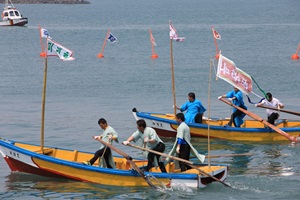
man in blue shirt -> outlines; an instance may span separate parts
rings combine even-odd
[[[234,87],[234,90],[233,90],[229,92],[224,95],[218,97],[218,99],[224,98],[228,98],[228,100],[232,101],[233,104],[246,110],[247,110],[247,108],[244,103],[243,100],[243,95],[241,91],[238,88]],[[239,110],[235,108],[233,108],[233,112],[231,116],[231,118],[229,122],[225,127],[229,126],[231,127],[233,122],[235,127],[239,127],[244,123],[243,118],[244,118],[246,114]]]
[[[202,104],[200,100],[195,99],[195,93],[191,92],[188,95],[188,101],[181,106],[180,108],[176,106],[177,109],[181,111],[181,112],[186,111],[185,115],[185,122],[188,123],[202,123],[202,119],[203,115],[206,110]]]

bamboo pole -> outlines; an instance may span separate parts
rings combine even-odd
[[[210,102],[211,88],[212,72],[212,58],[210,58],[210,70],[209,75],[208,90],[208,119],[210,119]],[[211,166],[210,157],[211,159],[210,154],[210,123],[206,124],[208,125],[208,130],[207,128],[208,134],[208,167],[210,168]]]
[[[295,54],[298,55],[298,53],[300,49],[300,44],[299,44]]]
[[[46,94],[46,90],[47,74],[47,52],[46,52],[44,68],[44,76],[43,83],[42,100],[42,105],[41,122],[41,142],[40,140],[41,146],[41,152],[44,153],[44,129],[45,113],[45,106]]]
[[[110,33],[110,29],[108,29],[108,31],[104,40],[104,42],[102,46],[101,52],[96,56],[99,58],[104,58],[104,57],[103,53],[105,48],[108,37]]]
[[[172,39],[170,39],[170,60],[171,66],[172,82],[172,88],[173,102],[174,116],[176,116],[176,98],[175,83],[174,67],[173,58],[172,42]]]
[[[260,105],[257,106],[262,108],[274,110],[279,112],[283,112],[294,115],[299,116],[300,116],[300,113],[298,112],[290,111],[282,109],[274,108],[266,106]]]

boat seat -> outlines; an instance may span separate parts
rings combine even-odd
[[[48,155],[52,153],[53,151],[53,149],[49,148],[44,148],[43,151],[41,149],[34,152],[41,154]]]

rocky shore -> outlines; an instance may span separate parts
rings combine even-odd
[[[12,0],[12,3],[15,4],[90,4],[90,2],[86,0]],[[5,0],[0,0],[0,3],[5,3]]]

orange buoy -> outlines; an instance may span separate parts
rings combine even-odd
[[[299,58],[298,53],[300,49],[300,44],[299,44],[295,54],[294,54],[290,57],[294,60],[300,59]]]
[[[101,53],[100,52],[97,56],[97,58],[104,58],[104,55]]]
[[[220,54],[216,54],[215,57],[217,59],[219,59]]]
[[[152,54],[151,57],[153,59],[157,59],[158,57],[158,55],[156,54]]]
[[[300,57],[296,54],[294,54],[290,57],[294,60],[300,59],[298,58]]]
[[[40,55],[40,57],[46,57],[46,53],[45,52],[41,52]]]

